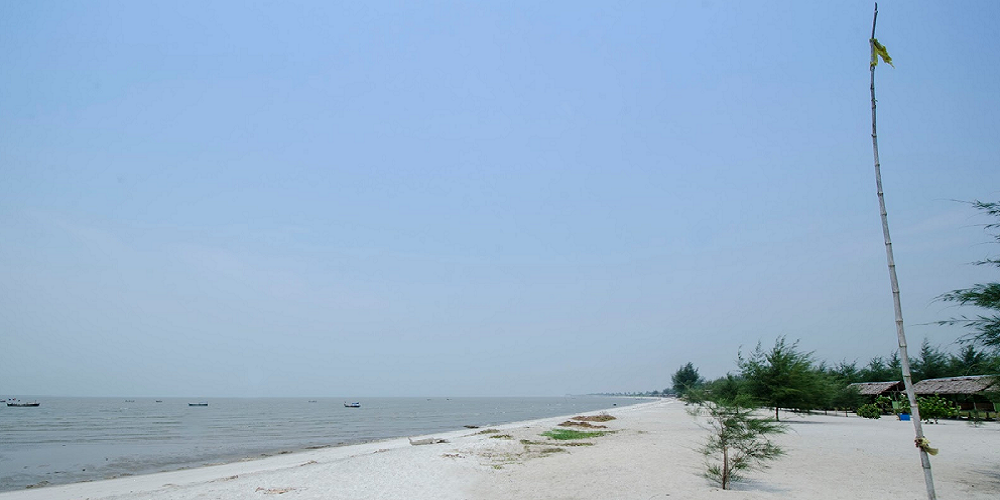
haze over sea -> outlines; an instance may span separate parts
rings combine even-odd
[[[465,425],[483,426],[585,412],[636,403],[637,399],[579,396],[546,398],[361,398],[362,408],[345,408],[343,403],[358,400],[327,398],[212,398],[208,407],[189,407],[198,399],[164,398],[161,403],[152,398],[43,398],[39,408],[0,408],[0,491],[18,490],[33,485],[60,484],[179,469],[319,447],[343,445],[395,437],[420,435],[457,429]]]

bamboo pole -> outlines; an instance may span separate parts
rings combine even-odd
[[[922,428],[919,412],[912,381],[902,314],[898,282],[896,273],[882,186],[877,138],[876,116],[875,79],[875,64],[870,64],[871,78],[872,136],[874,163],[877,191],[891,287],[894,305],[895,320],[901,363],[901,367],[904,385],[910,405],[913,425],[915,433],[915,439],[924,473],[925,483],[929,500],[936,500],[932,471],[928,453],[920,444],[925,438]],[[871,51],[875,58],[875,30],[877,18],[877,2],[873,18],[872,35],[870,41]]]

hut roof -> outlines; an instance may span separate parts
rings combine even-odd
[[[943,378],[922,380],[914,385],[914,392],[918,394],[974,394],[981,393],[992,387],[995,389],[1000,389],[1000,384],[997,384],[998,377],[994,375],[980,375],[976,376],[968,376]]]
[[[892,381],[888,382],[875,382],[855,383],[849,384],[849,386],[857,389],[860,394],[865,395],[881,395],[887,392],[900,391],[902,390],[902,382],[898,381]]]

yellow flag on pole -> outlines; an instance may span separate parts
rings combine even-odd
[[[877,65],[879,56],[886,63],[893,67],[894,67],[891,56],[888,53],[886,47],[879,43],[878,39],[870,39],[872,51],[871,54],[871,61],[870,65],[873,67]]]

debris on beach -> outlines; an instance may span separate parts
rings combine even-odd
[[[608,428],[604,425],[597,425],[591,424],[586,421],[580,421],[568,420],[557,425],[564,427],[570,427],[572,426],[588,428]]]
[[[297,488],[273,488],[267,489],[262,487],[258,487],[254,492],[262,492],[265,494],[283,494],[294,490]]]
[[[578,416],[572,417],[572,420],[583,421],[587,421],[604,422],[617,419],[615,417],[606,413],[602,413],[598,415],[588,416]]]
[[[447,439],[437,438],[429,438],[414,440],[412,438],[408,438],[411,445],[423,445],[444,443],[448,443]]]

